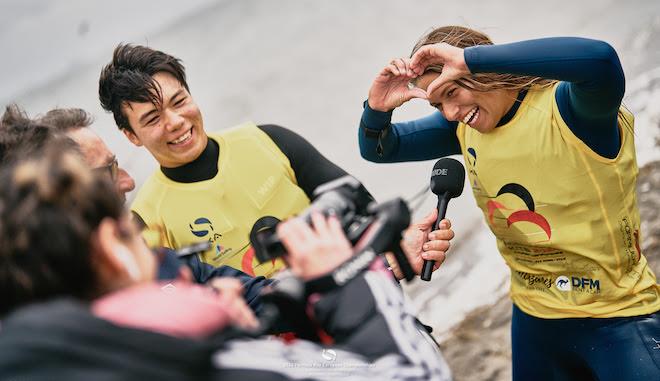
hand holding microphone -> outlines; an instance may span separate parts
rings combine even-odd
[[[465,175],[465,171],[463,166],[459,161],[449,158],[442,158],[436,162],[433,168],[430,183],[431,191],[438,196],[438,202],[437,206],[438,214],[433,230],[438,230],[440,223],[445,216],[449,200],[456,197],[460,196],[463,190]],[[420,278],[423,280],[430,281],[435,261],[425,259]]]

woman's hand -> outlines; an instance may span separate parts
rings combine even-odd
[[[411,225],[404,233],[403,239],[401,242],[401,246],[409,261],[414,272],[419,275],[423,267],[424,260],[433,260],[436,262],[433,268],[433,271],[437,270],[444,261],[450,246],[450,240],[454,238],[454,233],[451,229],[451,222],[447,219],[442,220],[438,230],[432,231],[438,214],[437,209],[435,209],[420,221]],[[397,279],[402,279],[403,275],[400,269],[393,254],[388,253],[387,258]]]
[[[315,212],[311,216],[313,228],[299,218],[292,218],[277,225],[277,233],[288,253],[286,260],[293,273],[306,281],[326,274],[333,270],[352,256],[353,250],[343,231],[339,221],[335,216],[331,216],[326,219],[322,214]]]
[[[410,62],[409,67],[417,76],[421,76],[429,66],[440,65],[443,67],[440,75],[434,80],[429,85],[426,90],[426,94],[431,94],[436,89],[448,82],[456,80],[469,75],[471,73],[465,61],[463,49],[444,43],[436,43],[438,44],[427,45],[420,48],[413,56]]]
[[[409,87],[409,81],[417,76],[410,68],[410,59],[404,58],[396,58],[383,68],[374,81],[370,89],[368,99],[369,107],[378,111],[387,112],[396,108],[413,98],[419,98],[426,99],[426,93],[422,89]]]

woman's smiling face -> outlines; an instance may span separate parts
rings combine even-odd
[[[509,110],[515,101],[517,92],[513,90],[493,90],[485,92],[470,90],[458,85],[454,81],[450,81],[435,89],[431,94],[427,94],[430,105],[439,110],[447,120],[462,122],[482,133],[488,133],[494,129],[502,118]],[[430,83],[440,75],[435,72],[427,72],[418,78],[416,86],[426,91]]]

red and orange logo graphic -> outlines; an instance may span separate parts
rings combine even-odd
[[[552,232],[551,226],[545,217],[535,211],[535,205],[534,200],[530,192],[522,185],[515,183],[508,183],[500,188],[496,196],[489,200],[486,204],[488,215],[488,222],[492,228],[496,228],[495,220],[497,212],[503,217],[508,214],[505,218],[508,229],[513,225],[520,222],[529,222],[539,227],[545,234],[543,241],[551,240]],[[506,206],[503,202],[494,199],[507,194],[515,196],[523,202],[527,209],[522,209],[515,210]]]

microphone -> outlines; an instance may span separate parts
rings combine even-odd
[[[437,206],[438,212],[438,216],[432,231],[438,230],[440,222],[445,216],[449,200],[456,197],[460,196],[463,190],[465,177],[465,170],[463,166],[459,161],[449,158],[442,158],[436,162],[433,168],[430,181],[430,187],[432,192],[438,196],[438,202]],[[435,264],[434,260],[424,260],[422,272],[420,276],[422,280],[429,281],[432,275],[432,271]]]

